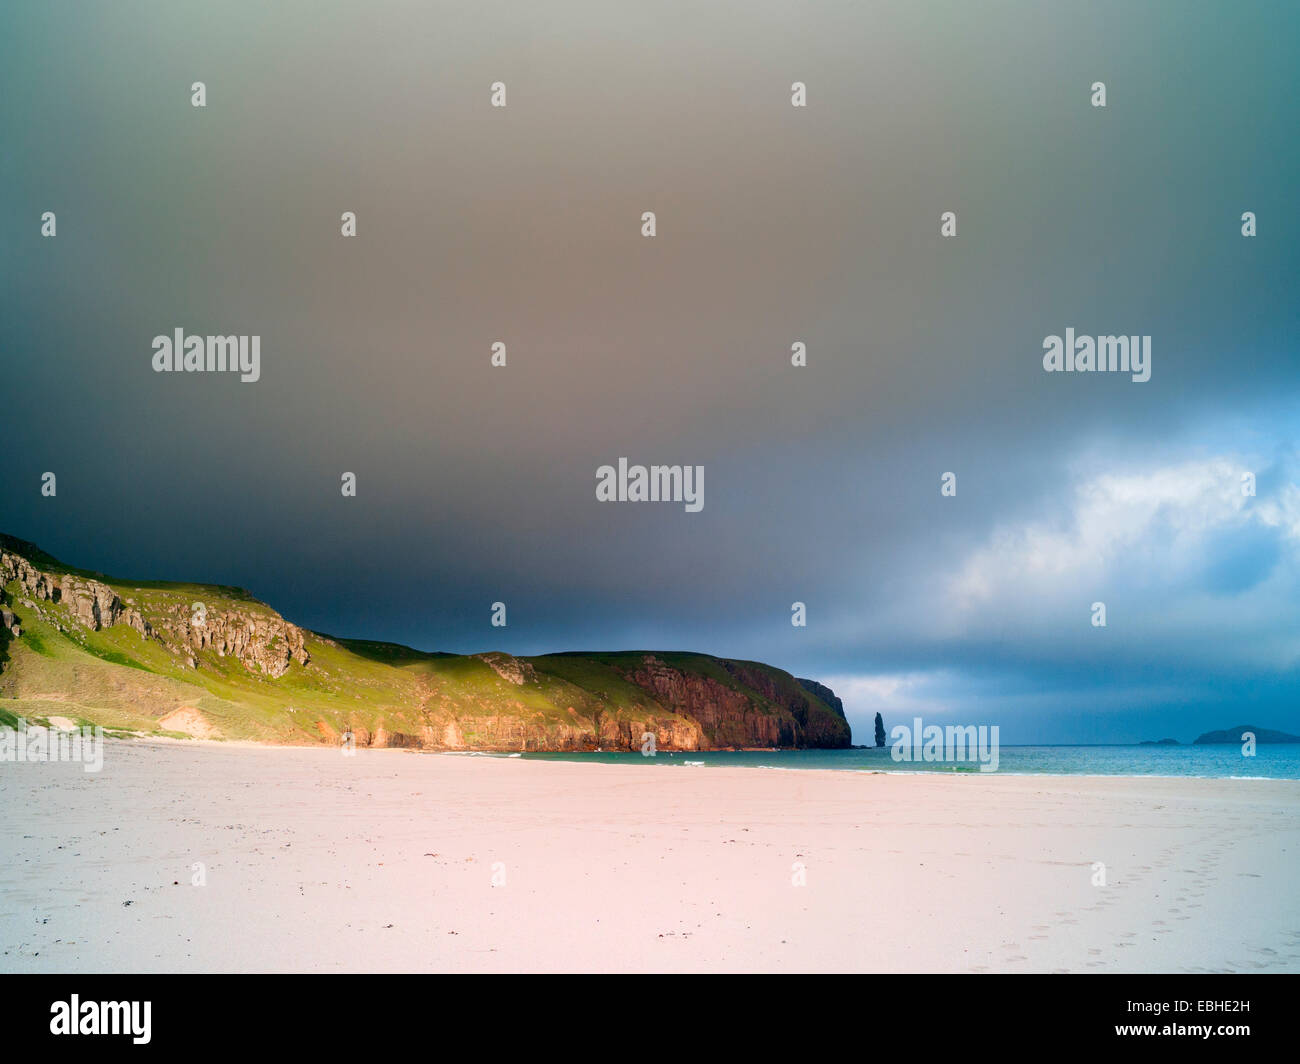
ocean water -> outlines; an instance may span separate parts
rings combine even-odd
[[[1258,745],[1254,757],[1243,756],[1240,745],[1181,746],[1095,745],[1081,746],[1000,746],[997,773],[1027,775],[1081,775],[1226,778],[1300,779],[1300,744]],[[647,768],[690,768],[695,764],[776,769],[823,769],[876,772],[979,772],[979,762],[895,762],[888,746],[881,749],[658,753],[655,757],[643,757],[639,752],[565,753],[528,753],[521,756],[531,760],[560,760],[635,765]]]

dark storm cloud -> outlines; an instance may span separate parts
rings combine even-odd
[[[1196,698],[1218,705],[1251,668],[1277,706],[1295,689],[1297,365],[1295,13],[1279,7],[1099,4],[1069,12],[1032,4],[664,4],[568,5],[130,5],[11,9],[0,37],[4,143],[0,314],[8,455],[0,470],[0,526],[75,562],[118,574],[241,583],[309,627],[452,650],[675,646],[767,660],[805,675],[913,677],[945,706],[1022,714],[1042,734],[1079,734],[1066,707],[1099,692],[1163,721]],[[150,372],[151,337],[176,329],[262,336],[259,383]],[[596,503],[595,470],[618,459],[706,466],[705,510]],[[1041,340],[1066,330],[1153,336],[1152,380],[1044,374]],[[1200,524],[1215,474],[1251,465],[1261,478],[1255,511],[1220,506]],[[1124,630],[1104,648],[1072,625],[1109,595]],[[1041,542],[1102,559],[1033,569]],[[1172,480],[1163,515],[1138,514],[1122,491],[1156,493]],[[510,628],[488,627],[492,601],[510,604]],[[59,472],[58,499],[38,496],[41,471]],[[40,239],[42,210],[58,211],[59,237]],[[808,110],[789,106],[791,81],[808,82]],[[337,235],[342,210],[358,212],[357,239]],[[488,85],[507,82],[509,107],[489,108]],[[1107,109],[1087,105],[1092,81],[1108,83]],[[958,212],[958,237],[939,237],[942,210]],[[939,498],[939,475],[958,472],[958,497]],[[659,236],[639,236],[641,211],[658,212]],[[789,626],[794,600],[809,603],[809,628]],[[1241,211],[1257,212],[1260,236],[1240,237]],[[508,369],[487,365],[495,340],[509,345]],[[358,473],[358,498],[339,497],[342,471]],[[192,81],[207,82],[208,108],[189,107]],[[789,367],[793,341],[808,344],[809,367]]]

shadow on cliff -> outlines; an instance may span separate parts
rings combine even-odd
[[[7,624],[0,623],[0,673],[3,673],[5,667],[10,660],[9,647],[11,641],[14,637]],[[11,613],[10,597],[0,588],[0,620],[6,619]]]

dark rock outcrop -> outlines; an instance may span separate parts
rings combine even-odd
[[[838,699],[827,703],[830,709],[818,706],[796,682],[781,690],[770,671],[718,658],[717,662],[741,684],[733,688],[710,676],[675,668],[648,653],[637,667],[627,671],[627,679],[651,693],[666,709],[699,722],[707,745],[700,748],[751,747],[817,747],[842,748],[850,745],[850,732]],[[765,706],[748,694],[755,691],[772,705]]]
[[[269,610],[221,610],[205,615],[201,622],[179,605],[172,605],[156,627],[132,604],[124,604],[119,595],[102,582],[79,575],[43,570],[15,551],[0,549],[0,586],[17,580],[20,593],[33,602],[64,606],[70,621],[94,632],[123,622],[145,638],[155,638],[173,653],[184,657],[190,668],[199,665],[193,653],[212,649],[219,657],[233,656],[249,669],[274,678],[282,676],[294,661],[303,666],[308,660],[303,631]],[[53,622],[62,628],[62,619]]]

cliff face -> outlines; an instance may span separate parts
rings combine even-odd
[[[646,733],[653,735],[656,751],[696,751],[710,748],[699,725],[692,721],[646,713],[624,716],[598,711],[593,718],[584,718],[573,712],[569,721],[549,722],[520,714],[456,717],[429,724],[417,734],[393,733],[383,729],[371,732],[363,728],[356,731],[357,742],[369,746],[400,746],[450,750],[502,750],[536,752],[637,752],[642,749]]]
[[[699,723],[706,748],[737,747],[848,747],[851,736],[838,699],[831,708],[838,710],[838,717],[811,699],[793,683],[781,683],[779,678],[794,679],[773,670],[737,662],[715,659],[735,682],[732,686],[712,676],[673,667],[650,653],[626,675],[631,682],[651,693],[662,705]]]
[[[292,662],[308,663],[303,631],[272,612],[257,612],[228,609],[196,611],[182,602],[168,603],[163,614],[150,620],[133,604],[124,602],[116,591],[102,582],[66,572],[42,570],[14,551],[0,549],[0,586],[17,581],[17,600],[52,622],[55,628],[65,632],[69,623],[97,633],[120,623],[182,655],[191,669],[199,666],[195,652],[211,649],[220,657],[233,656],[247,667],[274,678],[283,676]],[[46,604],[65,607],[57,612],[42,608]]]
[[[461,750],[640,751],[650,735],[657,751],[694,751],[738,747],[846,747],[852,741],[841,703],[827,687],[761,664],[686,653],[564,654],[525,659],[498,652],[467,656],[427,654],[397,645],[336,639],[301,629],[237,588],[151,583],[140,586],[69,568],[22,541],[0,536],[0,714],[36,717],[77,713],[82,721],[139,732],[161,731],[265,741],[342,743],[347,734],[359,745]]]
[[[69,574],[57,574],[44,571],[31,564],[24,556],[0,548],[0,586],[16,581],[19,585],[18,594],[23,604],[39,610],[38,603],[64,604],[73,622],[94,631],[123,622],[145,636],[152,634],[149,626],[137,609],[126,609],[117,593],[103,583]]]
[[[16,580],[19,585],[18,593],[25,605],[32,605],[36,602],[60,602],[63,598],[62,589],[57,579],[31,565],[24,557],[7,551],[0,550],[0,582],[6,584]],[[80,621],[83,610],[89,614],[88,619],[82,621],[97,630],[101,627],[101,610],[108,615],[108,624],[114,623],[113,610],[120,612],[120,601],[108,588],[90,583],[84,583],[81,590],[82,599],[78,602],[75,596],[69,596],[68,604],[74,615]]]
[[[627,677],[635,684],[651,693],[656,700],[674,712],[696,721],[712,746],[796,746],[793,722],[759,714],[745,692],[725,686],[710,676],[691,675],[669,666],[653,655],[646,655],[640,667],[631,670]]]
[[[797,682],[804,688],[822,701],[832,707],[841,718],[845,716],[842,702],[831,689],[812,679],[798,678]]]
[[[159,637],[164,644],[192,652],[211,650],[220,658],[233,657],[247,668],[273,678],[282,677],[292,664],[306,665],[309,660],[303,631],[277,615],[256,614],[238,610],[224,609],[217,612],[207,611],[199,618],[181,606],[172,609],[159,627]],[[191,667],[197,667],[198,657],[190,652],[185,659]]]

